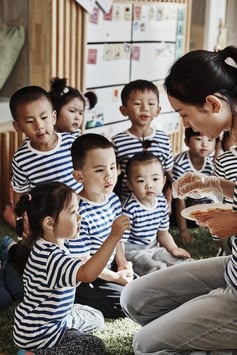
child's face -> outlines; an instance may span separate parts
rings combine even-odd
[[[78,173],[81,177],[80,181],[83,185],[83,191],[91,196],[86,197],[91,200],[97,200],[97,197],[104,195],[110,195],[112,192],[117,180],[117,176],[116,159],[113,147],[109,148],[103,149],[100,148],[88,150],[84,165],[80,170],[74,172],[75,179]]]
[[[54,231],[56,240],[60,245],[60,240],[69,239],[74,239],[78,237],[80,231],[80,227],[81,217],[79,214],[78,207],[78,201],[77,197],[75,193],[73,193],[72,199],[68,206],[65,207],[60,213],[58,217],[58,221],[56,225],[55,226]]]
[[[216,142],[215,139],[211,139],[206,136],[192,136],[191,138],[190,136],[189,142],[185,141],[186,144],[189,148],[190,153],[198,157],[202,158],[207,156],[213,152],[214,151]]]
[[[44,97],[29,103],[23,104],[17,108],[17,121],[14,121],[13,124],[16,130],[24,132],[26,136],[30,139],[32,145],[35,149],[42,150],[50,149],[55,143],[54,125],[56,120],[56,115],[52,108],[50,102]]]
[[[121,106],[120,109],[121,113],[125,116],[128,116],[132,123],[132,124],[140,127],[149,126],[153,119],[159,114],[160,110],[159,103],[156,94],[152,91],[145,90],[144,92],[137,90],[136,91],[132,91],[127,102],[127,106]]]
[[[165,179],[162,166],[160,162],[154,159],[149,161],[133,163],[128,183],[128,187],[133,191],[137,198],[141,203],[145,204],[154,203],[155,197],[160,195],[165,183]]]
[[[83,101],[79,98],[75,97],[62,107],[59,113],[58,113],[56,125],[56,129],[61,132],[73,132],[76,130],[81,128],[83,122],[84,114],[84,105]]]

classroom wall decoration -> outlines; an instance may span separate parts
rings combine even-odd
[[[131,80],[142,79],[153,81],[159,86],[162,111],[158,118],[154,121],[154,125],[168,132],[176,131],[179,127],[179,118],[177,114],[172,112],[162,85],[170,67],[177,58],[185,53],[186,3],[156,2],[139,4],[114,2],[107,13],[96,3],[88,16],[87,35],[86,71],[85,76],[86,90],[92,90],[97,94],[98,102],[94,109],[86,113],[85,130],[94,130],[109,136],[129,127],[129,121],[120,114],[119,108],[121,104],[120,95],[123,86]]]

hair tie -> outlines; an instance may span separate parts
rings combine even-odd
[[[69,92],[69,88],[67,87],[65,87],[61,93],[60,95],[63,96],[63,95],[68,93]]]

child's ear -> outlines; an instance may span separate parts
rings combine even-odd
[[[163,181],[163,189],[165,185],[167,180],[167,178],[164,174]]]
[[[157,114],[158,116],[161,110],[161,107],[159,105],[157,108]]]
[[[53,123],[55,126],[57,118],[57,114],[56,110],[53,110]]]
[[[129,180],[126,181],[127,186],[129,189],[129,190],[133,191],[133,189]]]
[[[128,116],[127,111],[127,107],[122,105],[123,106],[119,106],[121,107],[119,108],[122,115],[126,117]]]
[[[14,128],[17,132],[22,132],[22,130],[18,122],[17,121],[13,121],[12,123]]]
[[[74,178],[77,182],[82,183],[83,179],[83,176],[80,170],[74,170],[72,174]]]
[[[46,216],[43,221],[43,229],[46,230],[50,230],[54,229],[55,223],[54,224],[54,219],[52,217],[48,216]]]
[[[189,147],[189,141],[186,137],[184,140],[185,145],[188,147]]]

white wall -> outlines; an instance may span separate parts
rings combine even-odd
[[[205,28],[204,39],[204,49],[209,50],[213,50],[214,48],[218,43],[220,27],[221,20],[223,24],[225,24],[226,10],[226,0],[206,0]]]

